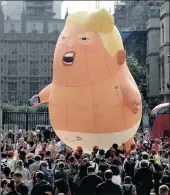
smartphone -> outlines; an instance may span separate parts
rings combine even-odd
[[[29,100],[30,101],[28,101],[30,106],[34,105],[36,103],[40,103],[40,98],[38,96],[34,98]]]

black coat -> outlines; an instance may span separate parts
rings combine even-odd
[[[35,184],[35,185],[32,190],[31,195],[43,195],[47,192],[51,192],[52,193],[53,192],[53,188],[52,187],[47,181],[43,180],[39,181]]]
[[[140,168],[140,169],[135,172],[137,173],[135,173],[133,178],[133,182],[136,186],[137,192],[139,194],[150,194],[150,192],[153,186],[153,180],[152,182],[153,178],[152,171],[148,168]]]
[[[96,175],[87,175],[89,176],[85,176],[80,183],[78,187],[76,195],[77,194],[82,194],[87,195],[88,193],[88,195],[96,193],[95,192],[96,186],[101,183],[103,182],[102,178]]]
[[[120,186],[115,184],[110,180],[106,180],[106,181],[100,184],[96,187],[96,195],[121,195],[122,193],[121,188]]]
[[[21,184],[17,184],[16,187],[16,191],[21,195],[28,195],[29,191],[28,187],[23,183],[19,183]]]
[[[6,195],[21,195],[15,191],[11,191],[13,192],[10,192]]]

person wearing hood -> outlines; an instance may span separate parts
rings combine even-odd
[[[36,173],[36,181],[37,181],[32,190],[31,195],[39,195],[37,194],[45,195],[47,193],[51,193],[52,195],[53,190],[52,186],[48,183],[50,182],[45,181],[45,176],[43,172],[40,171]]]
[[[121,187],[122,193],[123,195],[127,194],[132,195],[137,195],[136,188],[132,183],[131,177],[130,176],[126,176],[124,179],[124,182]]]

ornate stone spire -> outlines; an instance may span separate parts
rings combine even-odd
[[[46,38],[48,35],[48,19],[46,11],[45,10],[43,21],[43,34]]]
[[[0,37],[3,37],[4,35],[4,15],[3,10],[1,4],[1,0],[0,1]]]
[[[25,35],[26,33],[26,14],[25,9],[23,6],[23,11],[21,17],[21,29],[22,35]]]

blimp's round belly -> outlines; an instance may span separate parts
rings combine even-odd
[[[140,122],[141,113],[137,114],[132,114],[131,110],[124,104],[120,97],[116,96],[114,89],[105,89],[102,94],[99,94],[100,86],[95,87],[93,86],[70,88],[56,86],[52,88],[49,105],[50,117],[51,123],[57,134],[66,144],[74,148],[80,145],[88,150],[92,148],[94,145],[98,145],[103,148],[108,148],[114,143],[120,145],[129,139],[135,134]],[[55,96],[53,96],[53,92],[55,92]]]

